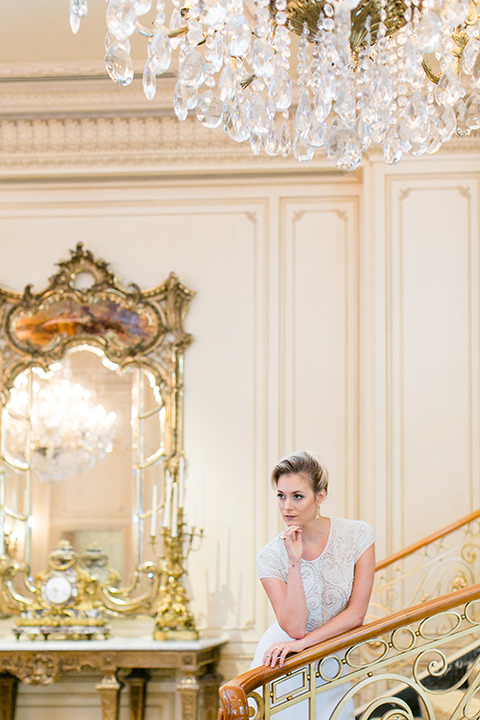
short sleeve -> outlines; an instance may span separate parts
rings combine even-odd
[[[356,542],[355,563],[361,555],[375,542],[375,537],[373,529],[369,524],[363,521],[359,521],[357,533]]]
[[[283,563],[279,554],[278,549],[275,545],[275,541],[273,541],[260,550],[257,555],[257,571],[259,579],[266,578],[275,578],[286,582],[287,578],[286,573],[285,563]]]

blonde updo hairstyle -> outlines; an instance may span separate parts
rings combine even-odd
[[[328,492],[328,471],[320,459],[315,453],[307,451],[297,451],[284,457],[277,463],[272,472],[271,477],[272,486],[277,487],[280,476],[290,474],[302,474],[308,482],[315,495],[323,491]]]

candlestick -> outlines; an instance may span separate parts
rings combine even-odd
[[[156,528],[157,506],[157,486],[158,485],[154,484],[152,490],[152,500],[151,521],[150,534],[153,539],[156,534]]]
[[[189,487],[189,492],[187,500],[188,502],[188,517],[190,522],[193,527],[197,526],[198,522],[198,478],[196,473],[195,479],[192,484],[191,481]]]
[[[171,505],[172,483],[172,479],[169,471],[167,470],[165,474],[165,488],[164,511],[163,525],[166,529],[170,528],[170,513]]]
[[[177,515],[178,513],[178,486],[176,482],[173,485],[172,514],[172,518],[171,537],[177,537],[178,519]]]
[[[185,472],[185,461],[182,455],[179,462],[179,507],[182,508],[184,507],[185,485],[184,470]]]

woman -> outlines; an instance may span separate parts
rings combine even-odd
[[[276,488],[280,511],[287,528],[260,551],[257,557],[258,574],[278,620],[266,632],[259,642],[252,666],[282,666],[288,654],[298,652],[327,639],[345,632],[362,624],[369,602],[373,583],[375,563],[373,530],[366,522],[324,517],[319,510],[327,495],[328,474],[318,457],[312,453],[303,451],[294,453],[279,461],[272,473],[272,483]],[[327,718],[347,688],[340,686],[317,695],[317,717]],[[290,713],[292,717],[301,718],[298,705],[279,713],[283,720]],[[353,717],[353,703],[340,714],[341,720]]]

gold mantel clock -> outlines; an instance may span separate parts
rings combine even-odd
[[[96,596],[96,581],[79,564],[79,557],[68,541],[61,541],[49,555],[48,568],[34,578],[35,600],[21,614],[14,629],[15,636],[27,635],[31,640],[40,637],[46,639],[52,638],[63,639],[90,639],[94,637],[108,638],[109,632],[104,610]]]
[[[193,293],[172,272],[162,285],[143,292],[136,284],[122,285],[110,270],[108,265],[78,244],[68,260],[64,259],[44,290],[35,294],[29,284],[21,294],[0,288],[0,617],[17,616],[16,635],[82,638],[108,634],[106,617],[145,613],[154,617],[153,636],[158,639],[193,639],[198,638],[183,581],[187,556],[202,532],[186,523],[185,502],[188,466],[183,447],[184,354],[192,339],[183,326]],[[89,394],[119,405],[107,415],[123,414],[123,431],[111,441],[100,426],[102,402],[87,413],[83,426],[77,420]],[[96,541],[107,551],[104,555],[85,552],[87,539]],[[50,421],[69,403],[69,420],[55,426]],[[94,481],[86,479],[85,470],[95,459]],[[87,388],[72,377],[87,378]],[[102,497],[106,507],[97,508]]]

